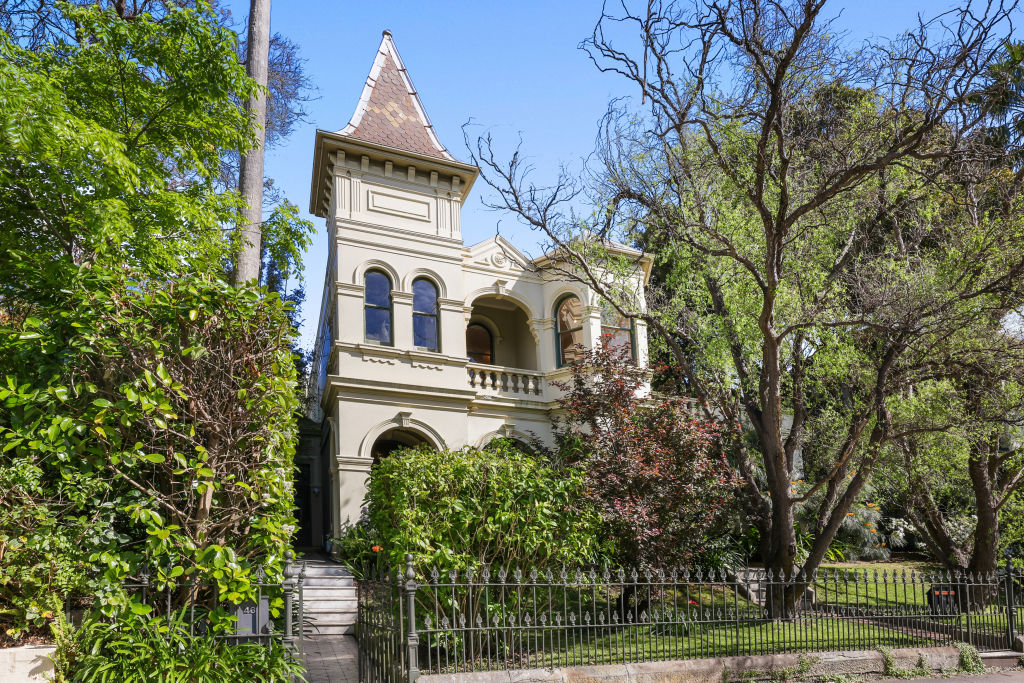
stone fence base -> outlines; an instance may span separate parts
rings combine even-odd
[[[50,656],[55,650],[54,646],[39,645],[0,649],[0,680],[4,683],[35,683],[47,680],[47,674],[53,674],[54,668]]]
[[[420,676],[417,683],[652,683],[725,683],[729,681],[830,680],[849,678],[881,678],[901,670],[926,669],[938,673],[957,669],[960,664],[960,652],[956,647],[895,649],[888,652],[889,663],[880,651],[853,651],[822,653],[745,656],[614,665],[602,665],[558,668],[428,675]]]

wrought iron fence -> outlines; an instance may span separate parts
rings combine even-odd
[[[359,583],[358,611],[359,675],[361,683],[413,683],[421,674],[623,663],[724,656],[947,645],[964,641],[983,651],[1010,649],[1024,610],[1024,575],[1008,568],[988,577],[956,573],[826,569],[786,578],[763,570],[703,570],[643,571],[613,570],[417,571],[409,555],[403,571],[368,574]]]
[[[129,579],[122,584],[128,595],[137,598],[137,602],[150,608],[152,617],[166,619],[168,629],[187,630],[190,636],[201,635],[211,632],[213,621],[223,621],[225,612],[234,618],[229,628],[216,629],[214,637],[224,639],[232,643],[257,642],[265,644],[279,643],[294,653],[301,652],[306,629],[303,606],[303,585],[306,570],[305,563],[294,563],[292,551],[286,551],[283,581],[270,581],[262,567],[257,568],[250,585],[256,598],[240,602],[222,599],[215,580],[198,576],[185,576],[177,571],[173,562],[165,568],[145,563],[130,573]],[[69,622],[76,623],[95,600],[68,599],[65,608]]]

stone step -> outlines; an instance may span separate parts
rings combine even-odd
[[[354,579],[350,577],[322,576],[315,575],[311,576],[308,575],[302,579],[302,587],[317,586],[325,586],[352,587],[354,590],[355,584]]]
[[[340,611],[356,613],[358,605],[356,600],[349,600],[343,599],[341,600],[322,600],[313,602],[305,601],[303,608],[306,613],[313,613],[336,612]]]
[[[350,589],[342,588],[332,588],[322,587],[306,588],[304,587],[302,591],[302,598],[307,603],[312,603],[324,600],[349,600],[353,601],[357,600],[357,596],[356,592]]]
[[[305,569],[305,576],[330,576],[350,578],[353,576],[346,568],[336,566],[332,567],[324,566],[307,566]]]
[[[314,638],[320,636],[343,635],[349,635],[355,633],[355,624],[350,624],[346,625],[323,625],[308,629],[305,633],[305,637],[309,637]]]
[[[304,618],[314,623],[323,624],[351,624],[357,621],[357,612],[337,611],[323,613],[314,613],[304,612]]]
[[[326,620],[318,619],[309,619],[305,622],[310,626],[316,626],[321,628],[326,627],[338,626],[343,627],[351,626],[355,625],[357,620],[354,618],[339,618]]]

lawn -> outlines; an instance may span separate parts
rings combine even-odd
[[[792,619],[768,620],[763,607],[740,596],[728,582],[686,579],[655,585],[616,583],[600,585],[527,584],[477,591],[469,601],[456,587],[454,592],[462,597],[457,608],[448,598],[434,603],[431,624],[421,632],[421,669],[433,673],[500,668],[520,668],[583,665],[742,655],[927,646],[971,640],[983,650],[1003,645],[998,640],[1006,631],[1006,612],[997,596],[968,618],[952,605],[950,614],[933,614],[928,604],[928,590],[933,584],[946,582],[934,566],[916,562],[829,564],[820,570],[813,581],[814,601],[803,605]],[[623,590],[635,590],[631,609],[623,615],[619,601]],[[491,617],[480,621],[461,617],[461,610]],[[452,585],[430,597],[452,598]],[[440,604],[451,610],[446,617]],[[772,590],[779,591],[781,584],[772,584]]]
[[[863,619],[825,619],[809,617],[788,621],[713,622],[687,626],[680,624],[619,626],[597,625],[573,628],[538,628],[497,631],[493,629],[468,630],[454,643],[439,633],[425,639],[436,644],[438,635],[449,647],[425,649],[420,658],[420,666],[424,674],[502,668],[527,668],[571,666],[745,655],[926,646],[954,642],[957,632],[951,623],[945,635],[930,633],[894,622],[889,627]],[[500,642],[500,657],[486,650],[485,644],[490,637]]]

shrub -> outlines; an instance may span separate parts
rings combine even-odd
[[[177,611],[168,617],[149,618],[125,611],[112,620],[92,615],[76,630],[63,623],[56,629],[55,680],[67,682],[109,680],[130,683],[156,681],[187,681],[191,683],[220,683],[262,681],[302,680],[304,669],[278,640],[233,643],[212,633],[193,635],[189,633],[186,610]]]
[[[624,346],[605,345],[584,352],[583,359],[572,367],[572,379],[561,387],[566,392],[560,403],[564,413],[559,435],[561,458],[584,473],[586,497],[597,507],[614,543],[616,561],[629,567],[667,567],[704,559],[710,538],[726,529],[727,507],[738,484],[719,447],[716,425],[693,418],[679,402],[641,397],[647,370],[637,367]]]
[[[512,567],[542,567],[548,565],[576,565],[597,559],[601,553],[598,538],[600,517],[584,497],[584,477],[581,470],[556,468],[541,458],[524,454],[510,443],[498,439],[483,450],[439,451],[420,448],[391,454],[374,466],[368,488],[365,519],[340,539],[339,548],[353,566],[374,562],[393,569],[404,565],[404,555],[412,552],[421,566],[433,565],[457,570],[484,565]]]
[[[46,320],[27,318],[0,329],[0,548],[0,606],[13,634],[53,617],[55,597],[70,594],[99,597],[111,610],[129,600],[118,588],[129,570],[147,560],[159,569],[153,581],[200,575],[218,584],[219,599],[238,603],[251,593],[250,576],[255,560],[266,565],[270,581],[279,579],[293,527],[291,473],[295,431],[294,367],[289,348],[291,330],[281,300],[254,288],[234,288],[214,279],[150,282],[95,270],[83,271],[77,288],[64,292]],[[106,569],[101,577],[85,571],[96,564]]]

